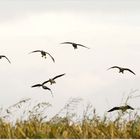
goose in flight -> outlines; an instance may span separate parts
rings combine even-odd
[[[4,55],[0,55],[0,59],[5,58],[7,59],[9,63],[11,63],[9,59]]]
[[[71,42],[64,42],[60,44],[71,44],[74,48],[75,49],[79,48],[76,46],[80,46],[88,49],[91,49],[81,44],[79,44]]]
[[[43,83],[44,84],[48,83],[49,81],[51,85],[56,83],[55,80],[56,79],[60,77],[65,75],[65,73],[63,74],[58,75],[53,78],[51,78]]]
[[[134,108],[128,105],[125,106],[115,107],[109,110],[108,112],[111,112],[117,110],[122,110],[120,111],[124,112],[128,109],[134,110]]]
[[[56,60],[52,57],[53,56],[49,54],[49,53],[42,50],[36,50],[29,53],[30,54],[31,53],[40,52],[43,58],[44,57],[46,60],[46,54],[50,56],[54,63],[55,61]]]
[[[112,66],[114,67],[111,67],[107,70],[114,68],[118,68],[119,69],[119,73],[124,73],[125,70],[130,72],[134,74],[135,75],[136,75],[133,71],[127,68],[117,67],[119,66]]]
[[[53,96],[51,89],[44,85],[44,81],[42,84],[36,84],[30,87],[33,87],[31,88],[37,87],[41,87],[46,90],[49,90],[51,92],[52,98]]]

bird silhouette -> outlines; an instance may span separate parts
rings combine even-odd
[[[124,73],[124,71],[128,71],[134,74],[135,75],[136,75],[133,71],[127,68],[117,67],[119,66],[112,66],[114,67],[110,67],[108,70],[110,69],[117,68],[119,69],[119,73]]]
[[[116,107],[114,107],[107,112],[111,112],[117,110],[122,110],[120,111],[124,112],[128,109],[134,110],[134,108],[128,105],[124,106]]]
[[[65,72],[64,74],[58,75],[53,78],[51,78],[43,83],[44,84],[48,83],[49,81],[51,85],[56,83],[55,80],[56,79],[60,77],[65,75]]]
[[[74,48],[75,49],[79,48],[76,46],[80,46],[88,49],[91,49],[81,44],[79,44],[71,42],[64,42],[60,44],[71,44]]]
[[[0,59],[5,58],[7,59],[9,63],[11,63],[9,59],[4,55],[0,55]]]
[[[52,57],[53,56],[48,53],[48,52],[41,50],[36,50],[29,53],[30,54],[31,53],[40,52],[43,58],[44,57],[46,60],[46,54],[50,56],[54,63],[55,61],[56,60]]]
[[[37,87],[41,87],[46,90],[49,90],[51,92],[52,98],[53,96],[51,89],[44,85],[44,81],[42,84],[36,84],[30,87],[33,87],[31,88]]]

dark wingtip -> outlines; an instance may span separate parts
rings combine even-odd
[[[29,54],[34,53],[32,52],[34,51],[27,53]]]
[[[112,110],[108,110],[107,112],[112,112]]]
[[[129,109],[135,110],[134,109],[134,108],[128,105],[127,105]]]
[[[111,67],[107,69],[108,70],[112,69],[111,68]]]
[[[134,108],[130,108],[133,110],[134,110]]]
[[[59,44],[64,44],[66,42],[62,42]]]

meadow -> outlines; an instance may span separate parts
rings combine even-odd
[[[64,139],[96,139],[103,139],[128,138],[140,138],[140,117],[136,111],[132,111],[124,112],[116,111],[114,115],[109,115],[106,113],[101,117],[96,113],[96,109],[90,104],[87,104],[86,108],[83,110],[82,117],[78,119],[78,114],[72,110],[78,105],[81,99],[70,99],[66,105],[51,118],[48,120],[46,119],[48,110],[51,106],[51,104],[44,102],[38,103],[29,109],[27,108],[30,99],[25,99],[11,106],[5,110],[1,108],[0,127],[0,138],[13,139],[29,138],[32,139],[52,139],[50,138],[57,139],[59,138]],[[21,117],[14,122],[8,120],[12,114],[17,110],[21,110]],[[23,106],[27,103],[27,106]]]

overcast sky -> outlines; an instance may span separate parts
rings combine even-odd
[[[6,0],[0,2],[0,54],[5,55],[11,60],[11,65],[4,59],[0,59],[0,75],[1,79],[0,88],[0,106],[7,106],[13,104],[23,98],[31,97],[34,100],[50,102],[54,106],[54,111],[58,111],[67,101],[71,97],[79,97],[83,99],[87,102],[91,102],[96,109],[98,113],[104,112],[113,107],[123,103],[122,98],[127,96],[131,90],[139,89],[140,77],[140,25],[140,0],[79,0],[28,0]],[[50,95],[49,91],[45,91],[41,88],[31,88],[32,85],[44,82],[50,78],[62,73],[66,73],[66,75],[56,80],[56,85],[49,86],[52,90],[54,94],[54,98]],[[39,53],[29,54],[28,53],[37,49],[47,51],[56,59],[56,63],[53,63],[49,56],[45,61]],[[114,69],[107,71],[108,68],[115,65],[130,68],[136,73],[136,76],[131,73],[127,72],[123,74],[119,74],[117,69]],[[83,44],[91,49],[80,48],[75,50],[69,45],[61,45],[61,43],[66,41],[70,41]],[[140,98],[129,100],[129,104],[137,108],[140,107],[139,102]],[[139,90],[134,95],[140,95]]]

